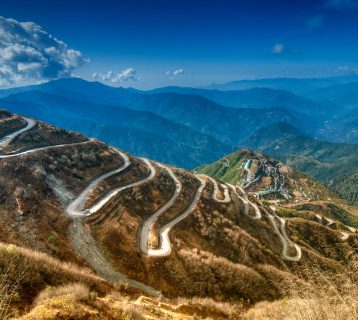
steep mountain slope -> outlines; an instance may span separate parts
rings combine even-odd
[[[94,104],[36,91],[29,91],[18,95],[13,95],[0,102],[1,106],[22,114],[30,115],[64,128],[72,130],[77,130],[87,135],[99,138],[106,142],[125,149],[137,155],[146,156],[180,166],[191,168],[204,162],[213,160],[232,150],[229,146],[219,142],[210,136],[195,131],[188,127],[156,115],[149,111],[136,111],[125,108]],[[166,150],[165,154],[161,150]]]
[[[248,148],[261,151],[268,155],[278,159],[299,170],[307,173],[329,186],[348,200],[357,203],[358,197],[357,189],[358,157],[358,146],[353,144],[343,144],[324,142],[314,139],[304,134],[294,127],[286,123],[279,123],[259,130],[243,143]]]
[[[77,134],[57,129],[32,119],[22,118],[30,125],[27,131],[15,130],[1,143],[0,168],[1,172],[0,241],[38,250],[61,260],[76,263],[71,269],[56,260],[52,260],[30,250],[7,245],[1,247],[1,270],[11,270],[11,261],[21,261],[23,268],[4,274],[10,282],[18,278],[18,298],[23,306],[30,306],[38,292],[49,286],[69,284],[74,281],[84,283],[102,296],[117,288],[120,282],[130,289],[126,292],[134,298],[136,292],[144,292],[148,295],[161,296],[165,299],[181,296],[189,298],[196,296],[234,303],[242,300],[245,308],[258,301],[275,299],[285,296],[282,283],[305,283],[299,272],[305,272],[307,263],[312,262],[335,273],[345,272],[353,250],[357,249],[357,237],[352,230],[344,240],[340,232],[324,226],[308,216],[291,216],[286,220],[263,202],[257,202],[252,196],[229,184],[224,184],[203,175],[197,175],[147,159],[138,158],[93,139],[89,139]],[[57,296],[45,292],[37,298],[40,310],[36,308],[29,319],[37,318],[42,310],[69,312],[66,306],[84,314],[97,310],[103,312],[111,302],[98,300],[96,294],[74,297],[78,292],[61,289],[66,297],[46,301],[41,299],[44,295]],[[211,313],[193,301],[188,315]],[[97,275],[79,271],[77,265],[90,267]],[[16,272],[30,267],[31,273],[20,277]],[[183,310],[168,306],[169,311],[178,313]],[[220,313],[217,318],[229,318],[228,314]],[[10,306],[16,310],[15,299]],[[71,307],[71,302],[83,301]],[[161,307],[152,302],[155,309]],[[25,309],[17,309],[21,314]]]

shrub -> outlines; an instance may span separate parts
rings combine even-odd
[[[215,315],[216,318],[227,319],[237,319],[242,310],[242,306],[238,304],[233,304],[222,302],[218,302],[210,298],[205,298],[195,297],[190,299],[184,298],[178,298],[177,301],[178,306],[174,309],[177,311],[181,311],[185,312],[187,310],[189,314],[194,312],[208,317]]]
[[[16,272],[15,280],[9,279],[8,274],[14,270],[16,262],[11,256],[11,251],[12,253],[15,247],[9,244],[6,249],[7,259],[7,265],[0,265],[0,319],[6,319],[8,316],[10,310],[10,306],[13,301],[18,295],[17,291],[18,287],[24,276],[26,269]]]
[[[353,320],[358,319],[358,273],[357,264],[353,261],[346,273],[335,274],[324,271],[316,266],[307,266],[302,275],[310,284],[310,286],[300,286],[293,282],[284,289],[288,298],[283,300],[272,302],[260,302],[255,307],[248,311],[245,317],[246,319],[265,320],[343,320]]]
[[[127,304],[127,305],[123,307],[123,314],[126,320],[145,320],[145,316],[143,314],[141,307],[133,304]]]
[[[55,237],[51,235],[51,236],[48,237],[47,241],[50,243],[56,244],[57,242],[57,241],[56,237]]]
[[[90,299],[90,292],[89,288],[85,285],[80,283],[71,283],[62,286],[56,287],[49,287],[39,293],[35,300],[35,304],[38,305],[44,301],[44,300],[51,299],[51,298],[63,295],[67,295],[69,294],[73,295],[76,300],[81,301],[85,301]]]

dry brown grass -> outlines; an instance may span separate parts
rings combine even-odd
[[[264,300],[271,300],[277,296],[275,291],[270,282],[253,269],[241,264],[232,262],[226,258],[217,256],[207,251],[200,251],[196,249],[190,250],[181,249],[178,253],[179,257],[182,259],[183,265],[187,273],[185,275],[177,274],[176,285],[181,287],[186,290],[186,295],[206,297],[213,297],[219,301],[237,301],[244,300],[248,302],[253,303]]]
[[[10,257],[14,260],[19,258],[23,258],[23,263],[26,264],[28,269],[32,267],[44,267],[44,266],[55,274],[62,271],[63,272],[85,278],[91,278],[94,280],[102,280],[95,275],[92,270],[86,267],[81,267],[73,263],[69,262],[64,262],[50,256],[44,253],[37,251],[28,249],[23,247],[19,247],[12,244],[5,244],[0,242],[0,261],[4,262]],[[25,269],[25,265],[21,266]]]
[[[247,312],[246,319],[269,320],[353,320],[358,319],[358,265],[355,260],[350,265],[346,273],[334,274],[330,272],[324,271],[316,266],[307,265],[301,276],[311,285],[309,286],[298,286],[297,283],[293,283],[284,289],[288,298],[274,302],[260,302],[252,309]]]
[[[32,304],[33,300],[40,291],[47,287],[62,286],[72,282],[81,283],[85,285],[99,293],[105,293],[112,289],[112,285],[92,273],[89,269],[80,267],[71,263],[62,262],[45,254],[32,250],[4,244],[0,243],[0,280],[4,285],[2,292],[4,299],[0,299],[2,304],[2,311],[5,305],[10,306],[7,309],[10,313],[15,312],[18,308],[23,309]],[[5,313],[5,311],[0,312]]]
[[[174,309],[177,311],[183,311],[181,312],[189,311],[190,314],[199,314],[203,317],[207,317],[217,319],[237,319],[243,310],[243,306],[236,304],[227,303],[223,302],[218,302],[210,298],[205,298],[195,297],[190,299],[186,298],[178,298],[177,301],[178,306]]]
[[[81,301],[85,301],[89,299],[90,297],[90,292],[89,288],[85,285],[81,283],[72,283],[57,287],[49,287],[39,293],[35,300],[35,304],[38,305],[44,301],[45,300],[50,299],[54,297],[70,294],[74,296],[75,299]]]
[[[129,304],[123,307],[123,317],[124,315],[125,319],[132,320],[145,320],[145,316],[143,315],[143,311],[141,307],[137,305],[131,304]]]
[[[16,277],[13,281],[9,279],[7,275],[12,271],[14,267],[14,263],[13,259],[9,259],[7,266],[0,265],[0,319],[7,319],[9,312],[11,303],[16,297],[17,289],[22,279],[23,279],[25,270],[19,272]]]

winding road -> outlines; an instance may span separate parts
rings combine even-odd
[[[0,159],[4,159],[17,157],[34,153],[50,149],[62,148],[63,147],[81,145],[91,142],[92,142],[96,139],[89,139],[85,141],[55,145],[40,147],[27,150],[20,152],[16,152],[3,155],[0,155]],[[23,128],[8,135],[3,138],[0,139],[0,147],[5,147],[19,135],[22,133],[31,129],[36,125],[36,121],[30,118],[24,117],[22,117],[27,123],[26,127]]]
[[[235,194],[244,204],[244,213],[251,218],[255,220],[257,220],[261,219],[262,215],[260,210],[257,205],[246,198],[244,198],[245,196],[246,195],[242,196],[237,192],[237,186],[231,185],[233,184],[228,184],[228,186],[232,189]],[[250,215],[249,212],[250,205],[254,208],[255,214],[254,216]],[[241,190],[243,191],[242,188]]]
[[[341,235],[341,240],[347,240],[348,239],[350,235],[348,233],[341,231],[340,232],[342,236]]]
[[[163,165],[159,163],[155,163],[160,167],[167,171],[170,176],[175,183],[176,188],[172,196],[168,202],[167,202],[150,217],[146,220],[143,223],[141,230],[139,243],[141,251],[146,254],[154,256],[163,255],[169,250],[170,253],[170,244],[162,242],[162,233],[159,229],[160,240],[161,249],[150,249],[148,246],[148,242],[152,227],[158,218],[174,204],[176,200],[182,189],[182,185],[181,183],[170,168]]]
[[[60,148],[71,146],[77,146],[89,143],[94,141],[96,139],[91,139],[93,138],[90,139],[82,142],[78,142],[63,144],[48,146],[36,148],[20,152],[7,154],[5,155],[0,155],[0,159],[4,159],[17,157],[34,153],[41,151]]]
[[[279,237],[283,245],[282,255],[283,259],[290,261],[295,261],[295,262],[300,260],[302,256],[302,251],[300,247],[291,240],[289,238],[287,234],[285,225],[286,221],[276,215],[273,215],[266,210],[265,212],[269,219],[273,227],[275,232]],[[234,192],[237,197],[242,200],[245,206],[245,214],[250,217],[257,220],[261,219],[262,215],[260,210],[257,205],[242,197],[238,193],[235,186],[231,184],[227,184]],[[249,203],[253,206],[255,210],[255,216],[250,216],[248,212],[249,210]],[[296,256],[290,256],[288,252],[290,247],[294,247],[296,252]],[[277,218],[280,222],[280,228],[275,219]]]
[[[25,127],[14,132],[0,139],[0,147],[4,147],[8,145],[12,141],[19,135],[22,133],[31,129],[36,125],[36,121],[33,119],[25,117],[23,117],[21,118],[27,122],[25,123],[27,123]]]
[[[168,234],[172,227],[187,217],[195,208],[201,197],[201,195],[206,184],[205,180],[198,178],[199,182],[200,180],[200,185],[196,192],[193,200],[190,205],[183,213],[167,224],[160,229],[159,231],[161,239],[161,248],[155,252],[156,257],[157,256],[162,256],[169,255],[171,252],[171,247],[169,238]]]
[[[90,192],[97,187],[100,182],[111,176],[121,172],[127,168],[131,163],[127,155],[117,149],[113,149],[121,156],[125,163],[120,167],[114,170],[108,172],[95,179],[78,195],[76,199],[69,204],[65,211],[68,215],[72,217],[76,217],[87,216],[95,212],[93,212],[89,209],[84,210],[84,204]],[[106,197],[100,201],[102,204],[97,210],[101,207],[114,196],[108,198]]]
[[[281,232],[283,236],[286,241],[283,242],[283,246],[284,246],[282,254],[285,259],[287,260],[294,261],[298,261],[301,259],[302,255],[302,251],[300,246],[299,246],[290,239],[287,234],[286,225],[286,220],[280,217],[276,216],[279,220],[281,223]],[[296,252],[296,256],[291,256],[288,254],[289,246],[294,247]]]
[[[322,217],[321,215],[317,214],[316,213],[316,217],[319,223],[320,224],[328,228],[336,223],[337,222],[333,220],[326,217]],[[348,240],[350,236],[350,234],[346,232],[338,230],[338,231],[341,235],[341,240]],[[356,231],[356,229],[347,225],[343,224],[345,228],[347,228],[350,232],[355,233]],[[324,223],[324,220],[328,222],[329,223]]]
[[[206,183],[204,179],[197,177],[200,182],[200,186],[197,190],[195,194],[194,198],[189,207],[180,215],[170,222],[159,229],[160,241],[160,248],[156,249],[149,249],[147,245],[148,241],[148,236],[150,227],[158,217],[160,215],[157,215],[158,211],[148,220],[144,224],[142,230],[142,234],[140,242],[141,250],[147,254],[153,256],[166,256],[171,254],[171,245],[169,237],[169,233],[172,228],[178,223],[187,217],[195,208],[200,199],[202,192],[205,187]],[[154,216],[154,219],[150,219]],[[145,230],[143,230],[145,225]]]
[[[65,208],[65,213],[74,219],[69,230],[72,243],[77,250],[100,275],[112,281],[124,281],[131,286],[139,288],[152,295],[160,296],[160,292],[139,282],[129,279],[124,275],[116,271],[105,258],[104,254],[98,246],[88,230],[82,225],[81,218],[91,215],[97,212],[116,195],[124,190],[144,184],[154,178],[156,174],[156,169],[148,159],[141,159],[147,166],[149,173],[146,177],[140,180],[111,190],[95,203],[88,208],[84,208],[86,200],[91,192],[104,180],[111,176],[122,172],[132,164],[129,157],[118,149],[112,149],[123,159],[123,163],[120,167],[105,173],[91,181],[87,187]],[[195,175],[201,184],[196,191],[193,199],[185,211],[168,223],[159,229],[159,248],[153,249],[148,247],[148,242],[152,228],[157,219],[174,204],[183,188],[181,183],[174,173],[172,169],[160,163],[155,164],[166,171],[175,183],[175,191],[169,200],[143,223],[140,231],[139,246],[142,253],[155,257],[166,256],[170,255],[172,250],[169,235],[170,230],[194,211],[199,201],[206,184],[206,178],[213,183],[214,188],[211,199],[219,203],[228,203],[232,201],[229,192],[229,188],[233,190],[235,194],[244,204],[244,211],[246,215],[255,220],[261,219],[262,215],[257,205],[249,200],[241,187],[228,184],[221,184],[223,191],[223,199],[218,198],[219,190],[219,183],[214,179],[205,175]],[[275,230],[284,245],[282,255],[285,260],[298,261],[301,257],[301,248],[290,240],[286,232],[285,220],[266,212]],[[0,159],[4,159],[22,156],[46,150],[86,144],[95,140],[90,138],[88,141],[55,145],[36,148],[20,152],[0,155]],[[6,146],[20,134],[36,126],[36,120],[24,117],[27,126],[5,137],[0,140],[0,147]],[[288,254],[289,247],[293,247],[297,250],[295,257]],[[254,209],[255,215],[250,215],[250,206]],[[280,228],[276,220],[280,220]],[[242,196],[237,192],[238,187]]]
[[[0,155],[0,159],[4,159],[17,157],[34,153],[41,151],[53,149],[61,148],[69,146],[76,146],[86,144],[94,141],[95,139],[91,138],[85,141],[68,143],[41,147],[31,149],[19,152],[16,152]],[[2,148],[6,146],[13,141],[16,137],[22,133],[31,129],[36,125],[36,121],[33,119],[25,117],[22,117],[27,123],[26,127],[22,128],[15,132],[6,136],[6,137],[0,139],[0,147]]]
[[[204,177],[208,179],[213,183],[214,189],[212,195],[212,199],[219,203],[227,203],[231,202],[231,198],[230,197],[228,188],[225,184],[221,184],[221,185],[224,190],[224,199],[220,199],[218,198],[219,190],[219,185],[217,181],[213,178],[209,176],[205,175],[197,175],[199,179],[199,177]]]
[[[65,210],[67,214],[74,219],[69,228],[69,234],[70,240],[77,252],[86,259],[87,263],[101,276],[109,281],[125,283],[132,287],[140,289],[150,295],[158,297],[162,296],[161,292],[140,282],[127,278],[124,274],[117,272],[107,260],[104,254],[95,241],[88,230],[82,225],[81,217],[94,213],[98,210],[113,197],[119,192],[127,188],[133,187],[143,183],[151,179],[155,176],[155,170],[148,159],[143,159],[150,171],[149,176],[137,182],[115,189],[110,192],[102,199],[86,211],[82,210],[85,201],[90,191],[98,185],[102,181],[108,177],[122,171],[130,165],[130,161],[128,157],[116,148],[115,151],[124,159],[124,164],[119,168],[107,173],[92,181],[88,187],[74,200],[70,204]],[[94,141],[94,139],[86,140],[88,141],[40,147],[21,152],[4,155],[0,155],[0,159],[12,158],[30,154],[45,150],[59,148],[63,147],[80,145]],[[26,117],[22,118],[27,122],[27,126],[5,137],[0,140],[0,147],[3,147],[11,142],[18,135],[32,128],[36,125],[36,121]]]

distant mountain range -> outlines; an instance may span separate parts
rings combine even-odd
[[[342,84],[345,84],[358,81],[358,75],[350,75],[348,76],[343,76],[320,78],[292,78],[286,77],[270,78],[266,78],[250,80],[242,80],[234,81],[222,84],[212,84],[204,89],[214,89],[226,91],[227,90],[245,90],[255,88],[257,87],[262,88],[268,88],[278,90],[286,90],[292,92],[296,94],[303,95],[316,89]]]
[[[61,79],[37,85],[4,90],[0,90],[0,108],[35,117],[66,129],[79,131],[87,135],[95,137],[139,156],[144,156],[185,168],[193,168],[213,161],[243,146],[262,151],[283,161],[288,161],[295,167],[326,183],[351,201],[357,201],[357,194],[354,188],[357,177],[356,171],[357,145],[347,145],[342,142],[358,143],[357,116],[358,104],[357,83],[348,81],[358,80],[356,76],[321,79],[270,79],[239,81],[231,84],[228,91],[211,90],[192,88],[168,87],[147,91],[110,87],[97,82],[90,82],[76,78]],[[321,142],[316,138],[340,142],[340,143]],[[304,97],[296,94],[304,91]]]
[[[117,146],[125,148],[136,154],[148,156],[180,166],[184,166],[188,168],[195,167],[203,161],[210,161],[225,154],[228,150],[232,150],[258,129],[272,123],[283,121],[296,124],[308,130],[313,127],[313,123],[302,114],[280,106],[272,108],[259,109],[245,108],[227,108],[201,96],[172,93],[144,93],[131,89],[115,88],[106,86],[97,82],[89,82],[74,78],[70,78],[50,82],[35,86],[31,86],[0,91],[1,103],[1,108],[8,108],[16,112],[31,115],[69,129],[78,130],[86,134],[98,137]],[[125,128],[128,132],[126,140],[121,136],[108,133],[118,127]],[[168,146],[165,153],[157,151],[154,147],[162,139],[164,144]],[[191,150],[183,149],[185,145]]]
[[[156,159],[185,167],[189,164],[193,166],[209,159],[213,160],[232,149],[231,147],[220,142],[211,136],[200,133],[186,126],[166,119],[151,112],[132,110],[120,107],[114,107],[76,100],[69,99],[64,97],[37,91],[30,91],[12,95],[1,102],[0,107],[10,109],[18,113],[30,115],[52,123],[63,128],[80,131],[85,134],[97,138],[142,156],[150,156]]]
[[[258,109],[282,107],[302,113],[311,113],[322,114],[325,110],[325,106],[310,100],[306,98],[300,97],[290,92],[282,90],[275,90],[267,88],[260,88],[256,87],[245,90],[231,90],[227,91],[213,90],[199,89],[187,87],[164,87],[149,91],[148,93],[168,93],[172,92],[180,94],[193,95],[198,95],[204,97],[224,106],[234,108],[249,108]]]

